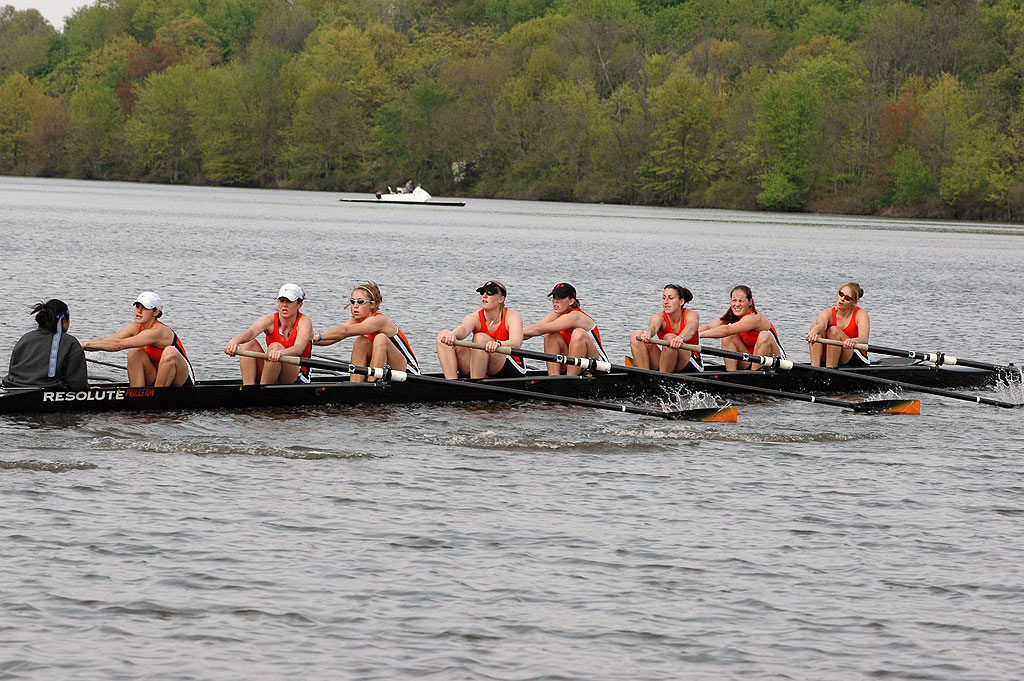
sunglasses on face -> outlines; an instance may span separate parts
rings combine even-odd
[[[503,295],[502,291],[496,287],[491,286],[489,287],[482,288],[481,295]]]
[[[841,299],[847,301],[853,301],[854,299],[852,296],[848,295],[842,291],[839,291],[837,295]]]
[[[363,305],[368,304],[374,301],[362,298],[350,298],[350,305]]]

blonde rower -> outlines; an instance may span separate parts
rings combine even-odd
[[[835,307],[820,311],[805,338],[808,342],[812,366],[821,366],[823,354],[825,359],[825,366],[832,368],[845,365],[856,366],[866,366],[870,363],[864,351],[855,349],[855,344],[868,343],[870,324],[868,312],[857,305],[864,293],[860,285],[854,282],[847,282],[839,288]],[[844,346],[823,345],[816,342],[819,337],[840,341]]]
[[[418,364],[408,340],[395,322],[379,311],[383,299],[377,283],[368,282],[357,286],[352,291],[348,306],[352,316],[342,324],[324,332],[315,334],[313,341],[317,346],[327,346],[349,337],[355,337],[350,363],[361,366],[382,367],[386,364],[395,370],[419,374]],[[366,377],[352,373],[350,381],[365,381]]]

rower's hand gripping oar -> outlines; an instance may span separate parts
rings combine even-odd
[[[488,384],[449,380],[444,378],[418,375],[403,371],[394,370],[386,366],[382,368],[362,366],[324,359],[304,358],[284,355],[279,359],[283,363],[339,371],[368,376],[383,381],[399,382],[410,381],[443,385],[454,390],[474,390],[493,395],[512,395],[526,399],[553,402],[651,416],[673,420],[716,421],[736,422],[736,410],[731,410],[731,418],[720,409],[697,409],[677,411],[666,411],[644,408],[626,404],[603,402]],[[236,355],[260,359],[268,359],[265,353],[238,349]]]
[[[802,401],[819,403],[867,413],[887,413],[920,414],[920,402],[916,400],[885,400],[862,402],[849,402],[822,397],[764,388],[699,377],[692,374],[669,373],[621,365],[617,365],[601,362],[620,372],[654,376],[660,379],[727,388],[734,391],[755,393]],[[596,361],[585,358],[577,358],[503,346],[499,346],[495,352],[528,358],[581,366],[571,360]],[[792,365],[789,361],[778,358],[744,355],[752,359],[746,360],[764,364],[774,361],[779,366]],[[462,341],[455,341],[456,345],[477,349],[484,349],[483,345]],[[700,346],[684,346],[684,350],[694,348],[699,352]],[[730,353],[738,356],[742,353]]]
[[[899,349],[863,343],[856,343],[853,348],[866,352],[891,355],[920,360],[938,365],[957,365],[996,371],[1006,371],[1017,372],[1021,369],[1015,365],[1001,365],[960,358],[944,353],[932,353]],[[844,346],[842,341],[832,339],[820,338],[816,342],[827,345]]]
[[[843,376],[853,377],[862,381],[904,388],[910,390],[938,395],[966,401],[1006,408],[1016,408],[1024,405],[1012,402],[978,396],[972,394],[938,388],[876,376],[871,376],[853,371],[841,371]],[[822,372],[838,372],[837,369],[804,365],[797,365],[800,370]],[[963,361],[954,358],[952,362],[937,362],[933,359],[925,360],[939,365],[944,364],[958,364],[980,368],[977,363],[967,364]],[[877,346],[862,344],[856,344],[854,348],[866,351],[879,351]],[[841,341],[819,338],[817,342],[830,345],[834,344],[842,345]],[[1012,367],[1002,367],[995,365],[988,365],[994,370],[1010,370]],[[924,355],[918,354],[913,356],[924,360]],[[941,358],[942,356],[931,355],[932,358]]]

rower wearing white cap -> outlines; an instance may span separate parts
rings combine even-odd
[[[312,323],[309,317],[300,312],[305,297],[301,286],[289,282],[280,288],[277,300],[278,311],[261,317],[247,329],[233,337],[224,347],[224,352],[230,356],[235,356],[236,350],[240,349],[264,353],[264,348],[256,338],[261,334],[265,334],[267,360],[245,357],[239,357],[243,384],[250,385],[257,383],[266,384],[288,384],[300,382],[309,383],[309,368],[288,364],[282,364],[279,360],[284,355],[310,358],[311,354]]]
[[[163,313],[161,296],[151,291],[142,291],[134,302],[134,320],[115,333],[106,337],[91,339],[81,344],[84,350],[115,352],[128,349],[127,368],[129,385],[133,387],[153,386],[157,387],[195,385],[195,374],[180,339],[172,329],[159,320]]]

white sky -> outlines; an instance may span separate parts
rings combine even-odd
[[[92,4],[92,0],[0,0],[0,5],[13,5],[16,10],[36,9],[59,31],[63,31],[64,18],[71,15],[78,8]]]

